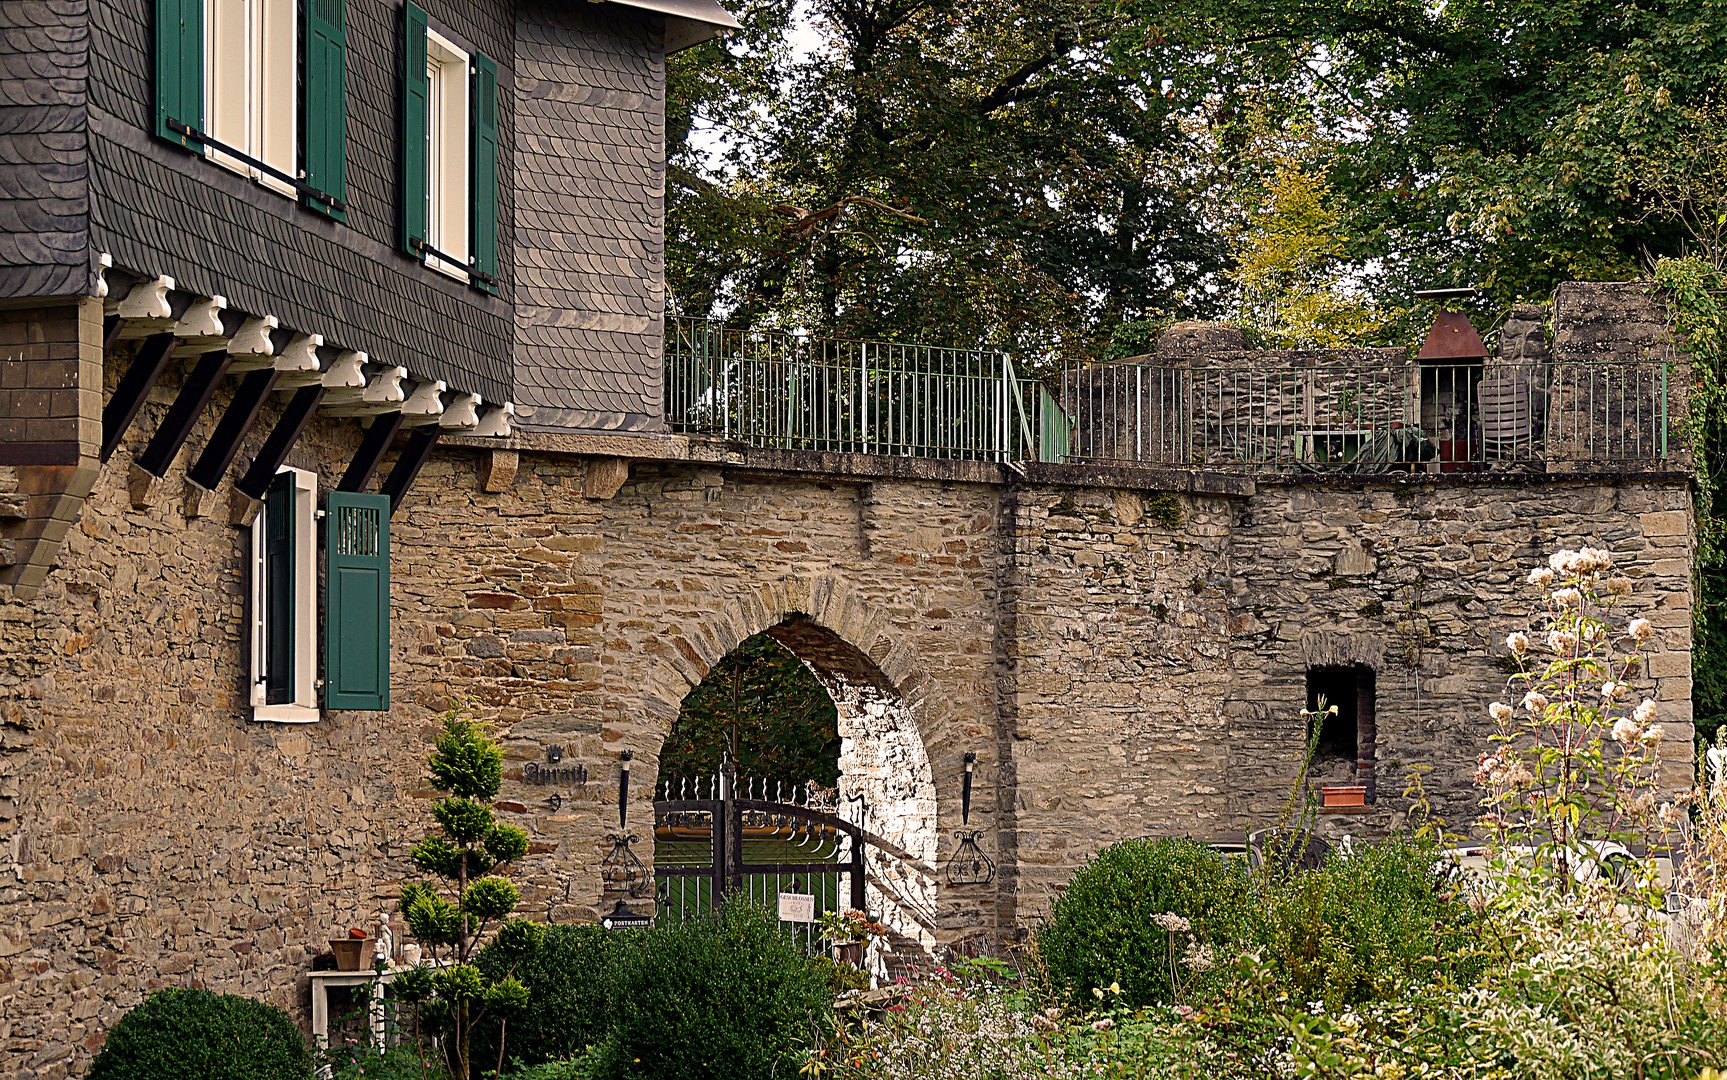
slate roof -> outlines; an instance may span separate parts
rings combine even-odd
[[[511,398],[509,175],[512,147],[509,82],[513,29],[508,0],[430,0],[424,4],[438,28],[500,61],[500,166],[507,181],[500,185],[500,271],[506,294],[496,299],[472,290],[396,251],[399,5],[386,0],[353,0],[348,7],[348,222],[340,225],[250,181],[151,138],[150,0],[105,0],[93,10],[91,106],[94,244],[123,268],[171,275],[186,289],[228,297],[232,309],[277,315],[284,327],[325,334],[328,342],[444,379],[451,387],[501,402]]]
[[[341,225],[208,161],[153,138],[151,25],[154,0],[0,0],[0,297],[90,293],[95,252],[108,252],[120,269],[172,276],[187,291],[226,296],[233,311],[276,315],[285,329],[323,334],[330,345],[360,350],[494,401],[516,400],[523,426],[653,430],[663,427],[661,350],[664,277],[664,16],[624,6],[551,0],[424,0],[434,27],[500,62],[500,298],[469,289],[397,251],[398,0],[349,0],[347,223]]]
[[[88,0],[5,0],[0,3],[0,296],[65,296],[89,293],[93,284],[93,261],[88,242],[88,132],[86,123],[89,35],[87,18]]]
[[[661,345],[664,269],[664,61],[660,21],[611,7],[536,3],[518,9],[515,135],[515,179],[517,215],[516,364],[518,420],[523,427],[650,429],[663,427]]]

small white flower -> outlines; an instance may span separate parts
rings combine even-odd
[[[1639,741],[1646,745],[1652,746],[1660,742],[1664,737],[1664,732],[1660,724],[1654,724],[1644,729],[1639,737]]]
[[[1670,802],[1662,805],[1658,813],[1659,819],[1663,825],[1669,828],[1675,828],[1683,821],[1685,814],[1683,809]]]
[[[1548,632],[1547,643],[1551,650],[1563,656],[1570,656],[1575,652],[1578,642],[1577,634],[1568,630],[1555,630]]]
[[[1114,1022],[1112,1018],[1105,1017],[1095,1021],[1091,1025],[1093,1029],[1100,1032],[1109,1030],[1114,1027]]]
[[[1630,717],[1621,717],[1613,726],[1611,730],[1611,737],[1622,744],[1628,745],[1637,739],[1642,730],[1641,726]]]
[[[1638,724],[1647,725],[1654,721],[1658,711],[1658,707],[1654,701],[1649,699],[1645,699],[1633,710],[1633,716]]]
[[[1522,705],[1531,715],[1539,716],[1543,714],[1549,703],[1549,698],[1537,691],[1530,691],[1523,698]]]
[[[1578,553],[1569,549],[1561,549],[1549,557],[1549,566],[1551,573],[1569,572],[1569,568]],[[1534,581],[1534,575],[1532,571],[1531,580]]]
[[[1203,973],[1211,970],[1215,965],[1214,953],[1210,946],[1195,943],[1189,945],[1183,957],[1183,963],[1196,973]]]
[[[1186,932],[1191,930],[1191,924],[1187,919],[1177,914],[1169,912],[1164,912],[1153,916],[1153,921],[1168,932]]]
[[[1607,580],[1605,584],[1608,593],[1615,596],[1626,596],[1631,594],[1633,590],[1633,584],[1630,579],[1620,576],[1616,576]]]
[[[1622,685],[1614,681],[1609,680],[1602,685],[1600,692],[1603,699],[1607,701],[1612,701],[1621,696],[1624,690]]]
[[[1647,618],[1638,618],[1631,621],[1627,628],[1628,633],[1637,643],[1645,643],[1653,634],[1653,625]]]
[[[1527,579],[1529,584],[1544,588],[1552,583],[1555,575],[1553,570],[1543,567],[1538,567],[1530,572]]]
[[[1495,722],[1503,723],[1512,719],[1513,711],[1511,707],[1501,702],[1494,702],[1489,705],[1489,715]]]
[[[1522,632],[1513,632],[1506,639],[1506,645],[1512,653],[1520,656],[1527,652],[1529,645],[1529,638]]]
[[[1559,606],[1567,608],[1577,607],[1582,601],[1582,594],[1577,588],[1565,588],[1555,591],[1552,595],[1552,601]]]

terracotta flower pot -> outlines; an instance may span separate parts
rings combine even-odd
[[[1325,807],[1362,807],[1366,805],[1366,787],[1362,785],[1326,785],[1321,788],[1321,805]]]
[[[374,943],[372,939],[361,939],[343,938],[330,940],[330,944],[335,957],[337,969],[343,971],[361,971],[367,969],[371,964]]]

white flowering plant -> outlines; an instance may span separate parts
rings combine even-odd
[[[1647,618],[1624,619],[1619,609],[1634,590],[1631,580],[1615,572],[1613,556],[1603,549],[1560,550],[1526,579],[1544,595],[1544,622],[1531,633],[1513,632],[1505,643],[1518,669],[1509,682],[1518,700],[1492,702],[1487,711],[1495,726],[1491,750],[1481,755],[1474,780],[1484,793],[1482,822],[1502,853],[1533,852],[1532,872],[1552,875],[1559,889],[1570,891],[1598,861],[1591,843],[1640,841],[1658,847],[1683,814],[1671,804],[1657,804],[1656,781],[1662,732],[1656,702],[1635,690],[1655,631]]]

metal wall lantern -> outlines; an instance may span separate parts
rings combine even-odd
[[[960,844],[946,867],[946,877],[949,884],[955,886],[990,884],[995,876],[995,863],[977,846],[984,830],[973,830],[964,827],[953,834]],[[967,751],[964,756],[964,773],[962,791],[962,826],[969,826],[969,816],[976,763],[976,753]]]
[[[605,836],[612,847],[602,861],[601,872],[604,894],[640,898],[649,896],[649,875],[645,866],[632,849],[637,837],[627,831],[628,803],[632,752],[627,750],[621,754],[618,803],[619,823],[618,831]]]

